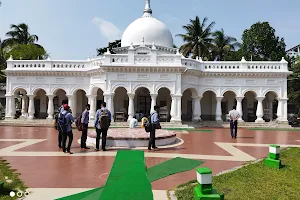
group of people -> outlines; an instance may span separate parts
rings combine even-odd
[[[64,100],[60,108],[59,107],[58,115],[56,119],[56,124],[58,132],[58,147],[65,153],[74,154],[71,151],[71,147],[73,139],[72,124],[75,120],[66,101]],[[105,151],[107,133],[111,122],[111,113],[106,107],[106,103],[102,101],[100,109],[97,110],[95,117],[94,127],[96,131],[97,135],[96,140],[96,146],[95,150],[99,152],[100,138],[102,133],[102,150]],[[81,120],[78,123],[80,124],[82,132],[81,139],[81,149],[91,149],[86,145],[88,129],[89,120],[90,122],[89,115],[90,106],[88,103],[85,107],[85,109],[77,120]],[[65,145],[68,138],[68,146]]]

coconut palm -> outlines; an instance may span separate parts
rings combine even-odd
[[[1,41],[1,37],[0,40],[0,83],[4,82],[5,81],[3,72],[1,71],[6,68],[6,61],[4,57],[4,47],[5,47],[3,42]]]
[[[233,51],[237,48],[241,46],[241,44],[237,42],[236,38],[231,37],[226,35],[225,34],[223,29],[220,30],[213,33],[213,38],[214,36],[213,43],[214,45],[212,53],[215,60],[223,61],[225,60],[225,56],[231,51]]]
[[[12,30],[6,33],[6,35],[9,38],[4,41],[5,45],[24,44],[36,44],[34,43],[38,41],[38,36],[36,35],[31,35],[29,32],[29,28],[27,24],[23,23],[16,25],[12,24],[11,27]]]
[[[186,30],[186,34],[179,34],[175,35],[178,36],[182,38],[185,43],[179,49],[183,56],[188,57],[192,54],[192,58],[196,58],[197,56],[208,59],[210,58],[210,52],[212,48],[213,36],[212,29],[215,24],[215,22],[211,22],[207,27],[206,24],[208,20],[209,19],[205,17],[201,23],[199,18],[197,15],[196,18],[190,20],[190,24],[184,25],[182,28]]]

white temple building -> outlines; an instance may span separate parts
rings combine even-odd
[[[217,61],[204,61],[200,58],[192,59],[183,57],[177,48],[173,48],[173,38],[169,29],[160,21],[152,16],[152,11],[150,7],[150,0],[147,0],[143,15],[127,27],[122,37],[121,47],[113,50],[115,54],[111,54],[109,51],[100,57],[80,61],[68,60],[15,60],[11,57],[7,62],[7,68],[5,72],[7,76],[6,97],[6,119],[14,118],[17,108],[21,111],[21,118],[26,120],[43,119],[53,119],[54,112],[61,104],[62,100],[67,99],[74,116],[79,116],[88,102],[91,106],[90,117],[94,119],[95,111],[102,101],[106,101],[108,109],[112,112],[115,122],[128,121],[137,113],[148,115],[157,104],[161,107],[160,116],[161,121],[180,124],[189,121],[226,121],[228,112],[235,105],[242,116],[242,120],[246,122],[261,122],[275,120],[283,123],[287,122],[287,76],[292,73],[288,70],[288,64],[285,60],[268,62],[251,62],[246,60],[221,62]],[[21,102],[18,108],[15,102]]]

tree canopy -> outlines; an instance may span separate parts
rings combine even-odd
[[[275,35],[275,29],[271,27],[268,22],[257,22],[250,27],[250,29],[246,29],[243,34],[242,37],[243,44],[242,45],[243,53],[246,59],[250,60],[251,58],[255,61],[276,61],[281,60],[281,58],[286,56],[285,50],[286,46],[283,38],[279,38],[279,37]]]
[[[294,103],[299,106],[300,104],[300,83],[299,85],[300,77],[300,57],[297,57],[295,63],[291,65],[291,69],[289,69],[293,71],[293,74],[290,75],[288,79],[288,94],[289,102]]]
[[[107,48],[109,49],[110,53],[114,54],[115,53],[111,50],[114,48],[121,47],[121,40],[116,40],[113,42],[109,42],[107,47],[105,47],[97,49],[97,56],[103,55],[106,51],[107,53]]]
[[[11,57],[12,55],[13,59],[20,60],[42,60],[47,58],[48,56],[44,48],[39,47],[33,44],[18,44],[12,49],[8,52],[6,54],[6,59],[8,59],[10,55]]]

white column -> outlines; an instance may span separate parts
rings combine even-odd
[[[28,101],[28,97],[24,94],[23,93],[22,100],[22,106],[21,111],[23,119],[24,118],[26,118],[28,113],[27,107]]]
[[[90,109],[89,114],[90,120],[94,120],[95,119],[96,107],[96,99],[97,95],[89,95],[88,97],[88,101],[90,105]]]
[[[11,95],[5,95],[6,97],[6,105],[5,118],[12,118],[11,112],[12,114],[11,109],[11,97],[12,99]]]
[[[192,97],[193,101],[193,119],[191,119],[195,122],[197,122],[201,121],[201,106],[200,102],[202,97],[196,96],[197,97]]]
[[[181,103],[182,95],[177,95],[177,97],[175,98],[177,98],[176,102],[177,106],[177,115],[176,119],[177,117],[176,121],[181,122],[182,121],[181,116],[182,114],[181,105],[182,107]]]
[[[154,108],[156,105],[156,101],[158,94],[151,94],[151,108],[150,113],[153,113],[154,112]]]
[[[281,121],[282,115],[282,102],[280,98],[277,98],[278,102],[277,113],[277,120],[280,121]]]
[[[74,104],[74,99],[78,96],[74,95],[66,95],[68,99],[68,105],[70,108],[72,112],[72,114],[76,119],[77,106],[78,105]]]
[[[127,93],[127,94],[129,98],[128,114],[128,121],[130,121],[133,117],[135,113],[134,112],[134,98],[135,94],[133,93]]]
[[[240,115],[240,119],[239,117],[238,121],[243,122],[242,116],[243,116],[242,101],[244,97],[237,97],[235,98],[237,102],[237,110]]]
[[[288,121],[287,118],[287,113],[288,115],[287,110],[287,103],[288,99],[286,98],[285,98],[280,99],[282,100],[282,113],[281,122],[287,122]]]
[[[265,97],[256,97],[257,101],[258,101],[256,113],[257,119],[256,118],[255,122],[264,122],[263,118],[262,118],[264,114],[263,111],[263,105],[262,103]]]
[[[110,106],[110,110],[112,118],[112,121],[114,121],[114,99],[115,93],[112,93],[111,96]]]
[[[216,97],[217,104],[216,105],[216,116],[215,120],[218,121],[222,121],[222,115],[221,102],[223,98],[224,97]]]
[[[11,112],[12,118],[14,118],[16,113],[16,107],[15,100],[16,96],[14,95],[12,95],[11,100]]]
[[[54,109],[54,103],[53,101],[54,95],[47,95],[48,99],[48,109],[47,111],[48,115],[47,119],[51,120],[53,119]]]
[[[35,109],[34,103],[34,99],[35,95],[27,95],[29,98],[29,104],[28,111],[29,117],[27,118],[31,119],[34,119]]]
[[[171,121],[170,119],[171,122],[176,121],[176,111],[177,113],[176,109],[177,111],[176,104],[176,99],[172,94],[171,99],[172,99],[171,102],[171,109],[170,113],[171,117]]]
[[[270,121],[274,120],[273,119],[273,99],[269,99],[268,103],[269,113]]]

